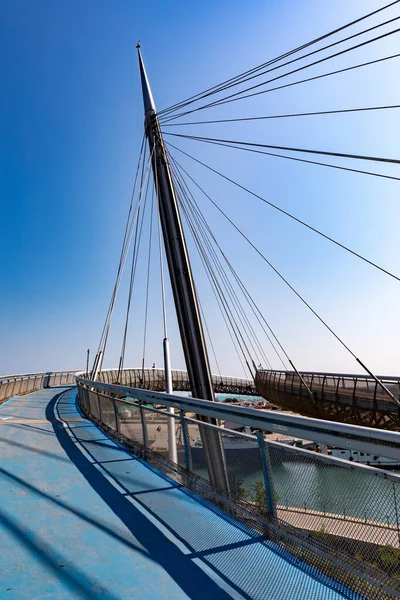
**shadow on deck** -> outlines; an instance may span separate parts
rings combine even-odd
[[[342,598],[360,599],[350,592],[183,488],[121,447],[80,414],[76,404],[76,390],[72,388],[52,388],[8,401],[0,408],[0,449],[2,460],[0,487],[0,526],[5,552],[0,569],[0,595],[18,599],[50,598],[121,599],[130,596],[139,599],[219,599],[238,598],[263,600],[300,599],[338,600]]]

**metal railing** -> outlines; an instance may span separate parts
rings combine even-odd
[[[28,374],[16,375],[0,376],[0,403],[14,396],[25,394],[45,388],[63,385],[74,385],[76,370],[72,371],[66,371],[48,372]]]
[[[284,420],[291,426],[296,425],[301,437],[308,440],[329,431],[333,424],[296,416],[272,413],[129,387],[90,381],[77,376],[80,405],[83,411],[111,434],[144,459],[155,465],[177,481],[225,510],[297,557],[304,564],[314,568],[367,599],[400,598],[400,475],[270,440],[267,434]],[[400,459],[400,434],[341,424],[336,424],[343,443],[368,445]],[[221,436],[229,488],[222,491],[211,486],[201,440],[202,428],[215,428]],[[168,424],[170,419],[174,419],[177,444],[178,464],[169,461]],[[211,425],[198,419],[195,415],[215,417],[221,425]],[[247,432],[235,430],[236,426],[248,426]],[[173,406],[176,414],[167,413],[167,408]]]
[[[305,372],[297,373],[293,371],[265,370],[258,370],[254,381],[259,394],[276,403],[283,408],[311,416],[325,419],[352,423],[390,430],[400,430],[400,377],[380,376],[375,378],[358,374],[348,374]]]
[[[165,376],[164,369],[147,369],[133,368],[120,371],[117,369],[110,369],[101,371],[98,375],[98,380],[107,383],[117,383],[131,387],[159,391],[165,391]],[[212,375],[213,388],[216,393],[239,394],[253,396],[258,395],[253,380],[241,378]],[[173,387],[175,391],[190,391],[190,383],[187,371],[179,370],[172,370]]]

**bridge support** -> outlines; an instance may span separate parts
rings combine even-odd
[[[207,400],[215,400],[207,351],[186,243],[166,152],[151,91],[138,44],[138,51],[145,115],[145,130],[149,145],[164,242],[170,278],[185,359],[193,396]],[[204,428],[200,431],[211,483],[215,488],[225,491],[229,489],[221,437],[219,432]],[[201,416],[201,420],[209,420]]]

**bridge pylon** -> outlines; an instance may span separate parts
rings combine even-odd
[[[207,400],[215,400],[208,356],[191,266],[170,168],[151,90],[138,43],[138,54],[145,115],[145,131],[149,146],[150,153],[166,256],[185,359],[193,396]],[[228,490],[228,483],[222,442],[219,432],[204,427],[200,433],[207,460],[210,479],[216,489]],[[206,417],[200,417],[203,421],[211,422]],[[210,420],[215,424],[215,420]]]

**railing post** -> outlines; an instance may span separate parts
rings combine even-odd
[[[326,375],[324,375],[323,378],[321,390],[321,399],[323,399],[324,389],[326,381]]]
[[[112,401],[113,405],[115,420],[115,429],[118,434],[119,432],[119,421],[117,408],[116,404],[115,397],[112,397]]]
[[[377,411],[377,394],[378,382],[375,382],[374,392],[373,401],[373,410]]]
[[[276,503],[271,463],[269,453],[269,449],[266,445],[262,431],[255,432],[256,433],[261,459],[263,472],[265,492],[266,494],[266,503],[269,516],[275,520],[277,517]]]
[[[99,417],[99,421],[102,422],[102,412],[101,407],[100,396],[98,392],[96,392],[97,399],[98,403]]]
[[[340,376],[338,376],[338,378],[336,388],[335,395],[338,396],[339,390],[340,380]]]
[[[356,404],[356,395],[357,381],[358,381],[356,376],[354,379],[353,393],[352,398],[352,403],[354,407]]]
[[[145,449],[146,449],[148,445],[147,426],[144,412],[141,401],[139,401],[139,406],[141,422],[142,427],[143,445]]]
[[[184,413],[181,409],[180,414],[180,419],[184,444],[185,462],[186,469],[189,471],[192,471],[192,460],[190,446],[190,441],[187,423],[184,416]]]

